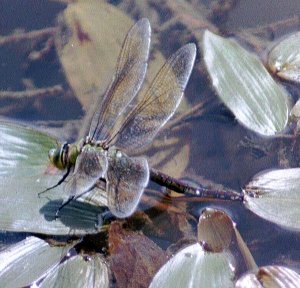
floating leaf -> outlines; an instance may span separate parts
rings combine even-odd
[[[198,228],[198,241],[204,246],[207,251],[220,252],[224,250],[229,248],[232,238],[234,234],[234,228],[233,223],[229,216],[225,213],[223,211],[219,211],[215,209],[208,208],[203,210],[201,215],[199,219]]]
[[[224,211],[212,208],[207,208],[203,210],[199,219],[198,228],[198,241],[202,246],[204,250],[208,252],[212,252],[216,253],[228,250],[234,251],[234,255],[240,254],[242,257],[239,261],[239,268],[240,270],[244,269],[248,270],[258,268],[246,244],[242,238],[238,230],[236,229],[235,224],[232,220]]]
[[[77,201],[73,201],[62,210],[58,219],[55,219],[55,214],[57,210],[61,205],[63,200],[69,197],[63,189],[64,185],[60,185],[54,189],[48,191],[39,197],[38,193],[56,184],[62,177],[61,172],[49,165],[48,154],[49,149],[56,147],[56,140],[46,134],[21,126],[2,122],[0,125],[0,180],[1,184],[0,195],[0,202],[6,204],[1,206],[0,229],[8,231],[21,232],[32,232],[55,235],[64,234],[78,234],[95,233],[100,230],[99,216],[103,211],[103,207],[99,207],[99,203],[98,199],[91,199],[90,203],[97,202],[93,205]]]
[[[275,134],[283,130],[287,124],[289,111],[288,102],[288,95],[286,91],[274,81],[262,64],[259,59],[247,51],[235,42],[216,35],[209,31],[205,31],[203,43],[204,59],[206,65],[214,87],[220,98],[240,122],[248,128],[260,134],[270,136]]]
[[[62,257],[64,250],[66,253],[66,247],[52,247],[45,241],[35,237],[28,237],[28,238],[16,244],[12,245],[0,253],[0,287],[23,287],[28,285],[35,281],[49,271],[56,265],[58,264]]]
[[[150,285],[150,288],[162,287],[166,288],[171,287],[228,287],[234,287],[234,263],[232,255],[228,252],[215,253],[205,252],[200,244],[196,243],[181,250],[162,267],[155,276]]]
[[[282,169],[267,171],[255,175],[251,182],[246,187],[244,191],[245,193],[245,203],[246,207],[259,216],[267,220],[290,229],[300,230],[300,168],[293,168],[291,169]]]
[[[214,209],[209,208],[202,211],[198,225],[198,243],[189,246],[181,250],[166,263],[158,272],[150,284],[150,288],[159,287],[234,287],[234,282],[236,262],[234,256],[229,250],[229,246],[234,235],[234,224],[230,218],[223,211],[219,211]]]
[[[292,118],[296,119],[294,120],[299,120],[300,116],[300,100],[298,100],[295,104],[291,110],[290,114]]]
[[[236,284],[236,288],[275,288],[273,287],[280,288],[295,288],[300,287],[300,275],[294,271],[288,268],[281,266],[277,266],[273,265],[275,266],[270,266],[260,267],[257,271],[249,272],[241,277]]]
[[[275,74],[284,79],[293,81],[299,83],[300,81],[300,31],[285,38],[276,45],[270,52],[268,56],[268,65],[271,71]]]
[[[89,256],[85,257],[81,255],[77,255],[70,258],[65,261],[61,264],[55,267],[47,276],[38,287],[57,287],[66,288],[70,287],[79,288],[100,287],[102,288],[109,287],[109,269],[105,261],[101,255],[95,254],[97,255]]]

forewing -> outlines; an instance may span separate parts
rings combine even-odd
[[[180,102],[185,88],[191,73],[195,59],[196,53],[196,48],[194,44],[187,44],[181,48],[170,57],[161,69],[143,98],[133,111],[128,116],[120,130],[116,135],[115,146],[128,150],[133,150],[151,142],[159,130],[168,120],[174,113]]]
[[[66,184],[65,189],[69,194],[70,198],[72,196],[76,197],[92,188],[99,178],[104,177],[107,170],[108,164],[107,158],[103,151],[99,151],[97,148],[89,146],[85,146],[80,154],[77,158],[75,166],[74,171],[68,182]]]
[[[122,218],[130,216],[135,211],[145,187],[147,186],[149,178],[149,170],[147,160],[144,158],[139,157],[131,158],[123,153],[115,151],[109,155],[108,159],[107,182],[108,206],[111,212],[117,217]]]
[[[99,102],[96,107],[95,113],[92,120],[89,135],[92,138],[98,140],[105,140],[109,135],[119,116],[133,99],[139,90],[144,79],[147,67],[147,63],[149,51],[151,30],[149,20],[144,18],[137,22],[130,30],[127,35],[121,50],[118,60],[116,72],[114,78],[103,99],[99,98]]]

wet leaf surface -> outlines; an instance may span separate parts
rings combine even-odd
[[[257,271],[249,272],[243,276],[238,280],[236,284],[236,288],[271,288],[275,287],[282,288],[297,288],[300,284],[300,275],[294,271],[286,267],[272,265],[274,266],[268,266],[260,267]]]
[[[85,288],[94,287],[102,287],[104,288],[109,287],[109,269],[106,262],[103,257],[99,255],[85,256],[80,255],[76,255],[68,259],[61,264],[55,267],[47,276],[38,287],[66,287],[76,287],[80,288],[81,287]]]
[[[55,214],[62,203],[63,198],[69,196],[65,194],[64,185],[61,185],[38,196],[38,194],[58,182],[62,176],[61,172],[49,164],[48,155],[48,150],[56,146],[56,139],[46,134],[23,126],[0,122],[0,176],[3,187],[0,192],[0,200],[6,204],[2,210],[3,215],[0,220],[0,226],[2,230],[17,232],[31,232],[55,235],[59,235],[95,233],[97,232],[98,215],[104,211],[101,207],[97,207],[77,201],[73,201],[69,206],[63,209],[59,219],[55,219]]]
[[[246,186],[245,191],[246,195],[245,200],[246,207],[261,217],[279,225],[283,226],[287,228],[299,231],[300,225],[300,205],[300,185],[299,180],[300,168],[292,168],[290,169],[281,169],[262,172],[257,175],[255,175],[251,182]]]
[[[239,121],[248,128],[262,135],[271,136],[283,130],[287,124],[289,109],[289,95],[284,89],[275,82],[258,58],[243,48],[236,42],[216,35],[207,30],[204,34],[202,47],[204,54],[204,60],[213,85],[219,97],[232,112]]]
[[[268,56],[268,63],[270,70],[281,78],[299,83],[300,81],[300,38],[300,32],[290,35],[277,43],[270,52]]]
[[[39,278],[47,273],[56,266],[67,251],[69,247],[52,247],[45,241],[35,237],[29,237],[24,240],[17,243],[0,252],[1,265],[0,268],[0,283],[1,287],[24,287],[39,279]]]

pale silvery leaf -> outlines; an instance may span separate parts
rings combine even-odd
[[[204,251],[202,247],[199,243],[197,243],[183,249],[173,257],[159,270],[150,284],[150,288],[159,288],[191,287],[234,287],[234,262],[233,257],[229,252],[213,253]]]
[[[59,263],[65,250],[66,253],[66,247],[52,247],[45,241],[35,237],[28,237],[28,238],[9,247],[0,253],[0,287],[23,287],[28,285],[35,281],[50,270]]]
[[[105,261],[102,257],[98,255],[94,255],[90,257],[85,257],[81,255],[77,255],[68,259],[61,264],[55,267],[47,276],[38,287],[42,288],[51,287],[69,288],[68,287],[80,288],[99,287],[104,288],[109,287],[109,270],[107,265]]]
[[[268,64],[271,71],[276,74],[281,78],[299,83],[300,81],[300,31],[285,38],[276,45],[270,52],[268,56]]]
[[[257,271],[249,272],[244,275],[238,280],[236,284],[236,288],[275,288],[273,287],[280,288],[296,288],[300,287],[300,275],[294,271],[286,267],[273,265],[269,266],[260,267]]]
[[[56,184],[62,176],[61,172],[51,166],[48,157],[48,150],[56,147],[56,139],[44,133],[23,126],[1,122],[0,125],[0,199],[1,203],[6,203],[1,208],[0,229],[8,231],[19,232],[33,232],[54,235],[84,234],[89,233],[98,233],[99,223],[99,216],[103,211],[96,198],[91,200],[97,202],[97,206],[91,205],[86,202],[73,201],[62,210],[59,218],[55,220],[55,214],[58,208],[61,206],[62,200],[68,198],[64,189],[64,183],[54,189],[50,190],[39,197],[38,193]]]
[[[300,168],[294,168],[290,169],[282,169],[267,171],[257,174],[247,186],[244,190],[245,194],[245,203],[246,207],[259,216],[267,220],[289,229],[300,230]]]
[[[248,128],[262,135],[271,136],[283,130],[287,124],[289,111],[288,98],[287,92],[273,80],[273,79],[257,57],[247,51],[234,41],[218,36],[207,30],[204,34],[203,45],[204,60],[213,85],[219,97],[232,112],[239,121]]]

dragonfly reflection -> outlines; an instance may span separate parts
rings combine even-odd
[[[130,29],[126,37],[119,56],[114,77],[104,96],[100,97],[96,105],[97,109],[92,118],[88,136],[74,145],[66,143],[49,151],[49,159],[57,168],[67,170],[62,179],[50,189],[59,185],[68,177],[65,187],[69,197],[62,205],[57,212],[57,216],[60,210],[72,200],[78,198],[96,186],[100,178],[105,184],[108,209],[117,217],[127,217],[133,213],[149,180],[149,167],[146,159],[142,157],[130,157],[125,154],[136,150],[150,143],[157,133],[174,113],[181,100],[195,60],[196,48],[194,44],[188,44],[182,47],[168,59],[155,78],[147,92],[138,100],[136,96],[141,86],[145,76],[149,51],[151,28],[148,19],[141,19]]]

